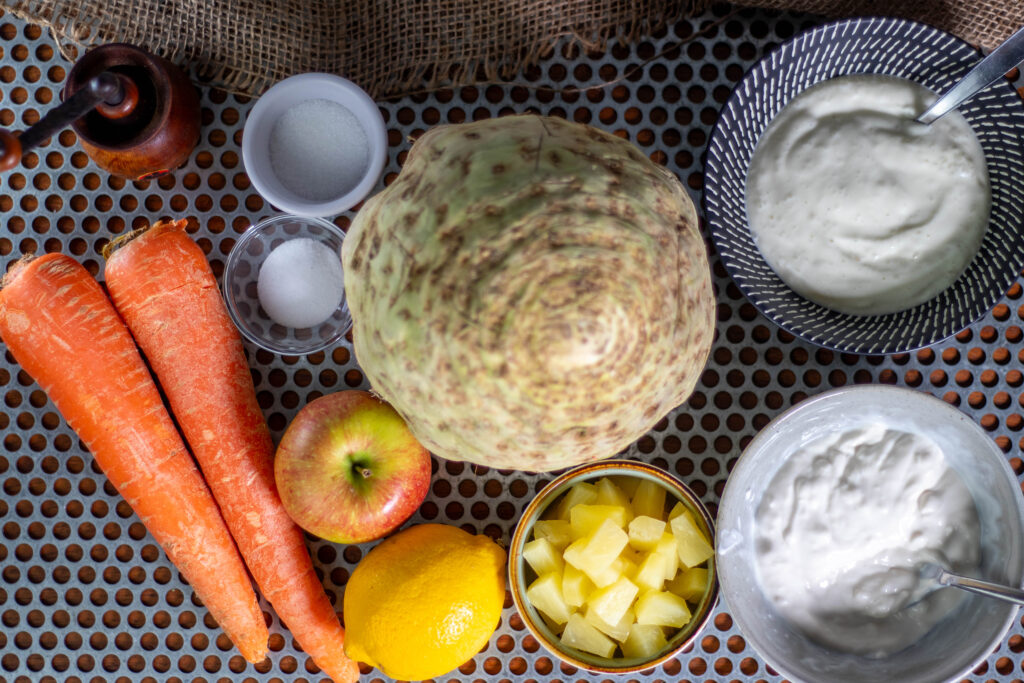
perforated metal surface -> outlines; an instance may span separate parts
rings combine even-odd
[[[39,389],[6,354],[0,360],[0,436],[0,625],[0,681],[312,681],[321,679],[263,603],[272,624],[271,658],[256,667],[245,663],[209,617]],[[994,437],[1019,475],[1023,473],[1024,375],[1017,367],[1024,356],[1024,303],[1020,283],[981,323],[933,349],[891,358],[844,357],[807,345],[776,329],[747,304],[712,257],[719,303],[718,339],[696,394],[626,452],[675,472],[692,485],[714,512],[728,470],[747,441],[777,413],[808,395],[848,383],[881,382],[911,386],[947,399],[975,418]],[[627,135],[699,193],[703,150],[718,110],[735,82],[764,51],[813,21],[746,10],[662,56],[662,51],[725,14],[706,14],[632,47],[616,47],[601,55],[560,51],[526,76],[531,83],[560,89],[584,87],[625,76],[609,89],[557,92],[504,85],[486,85],[383,103],[391,144],[386,180],[396,174],[414,135],[432,125],[531,110],[591,123]],[[5,268],[24,252],[64,250],[99,272],[101,246],[114,236],[160,216],[187,216],[218,274],[240,231],[271,212],[250,186],[240,163],[240,135],[250,101],[203,89],[203,139],[186,167],[158,182],[126,183],[109,178],[89,161],[68,132],[28,159],[29,168],[0,177],[0,261]],[[436,460],[431,493],[412,522],[443,521],[507,540],[522,509],[550,476],[494,471]],[[322,393],[367,385],[346,344],[305,358],[283,358],[248,347],[261,404],[277,437],[301,405]],[[0,21],[0,125],[21,129],[53,101],[66,69],[41,32],[5,16]],[[600,678],[561,665],[528,635],[507,599],[501,625],[483,652],[444,680],[574,681]],[[678,659],[637,676],[636,680],[780,680],[749,648],[721,605],[699,644]],[[342,546],[309,540],[327,590],[339,600],[351,570],[370,546]],[[1007,639],[970,678],[975,681],[1023,679],[1024,629],[1018,622]],[[350,214],[336,220],[347,227]]]

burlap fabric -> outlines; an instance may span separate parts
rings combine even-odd
[[[589,49],[603,47],[609,39],[631,40],[690,13],[704,10],[711,0],[0,0],[0,7],[49,29],[63,55],[71,59],[91,45],[120,41],[138,44],[179,64],[188,64],[198,77],[231,91],[255,95],[286,76],[307,71],[342,73],[379,98],[444,85],[513,77],[519,70],[543,57],[562,39]],[[744,4],[800,10],[830,16],[882,14],[904,16],[933,24],[980,46],[994,47],[1024,23],[1024,0],[739,0]]]

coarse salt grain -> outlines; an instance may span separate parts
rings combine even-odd
[[[285,242],[273,250],[265,260],[258,275],[257,290],[260,305],[271,319],[282,326],[293,328],[304,328],[315,327],[326,321],[339,307],[344,295],[343,270],[339,254],[322,242],[309,238],[297,238]]]
[[[270,161],[276,175],[286,189],[307,200],[325,201],[339,197],[352,190],[363,176],[369,163],[369,145],[365,132],[355,115],[339,103],[324,99],[309,99],[294,105],[278,118],[271,131],[269,143]]]

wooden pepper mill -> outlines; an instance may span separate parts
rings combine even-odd
[[[96,47],[78,60],[70,71],[62,93],[64,101],[18,137],[0,130],[0,142],[4,146],[0,158],[0,171],[12,168],[18,164],[24,152],[37,145],[68,125],[75,131],[82,147],[98,166],[112,174],[131,179],[148,179],[170,172],[186,161],[198,140],[200,131],[200,106],[196,90],[182,71],[168,61],[131,45],[115,43]]]

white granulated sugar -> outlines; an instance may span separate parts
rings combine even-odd
[[[369,145],[364,131],[354,114],[341,104],[325,99],[312,99],[303,101],[289,108],[275,123],[271,131],[269,144],[270,160],[275,173],[286,189],[307,200],[325,201],[342,196],[354,188],[364,174],[369,162]]]
[[[257,290],[260,304],[269,317],[280,325],[291,328],[305,328],[318,326],[329,318],[338,308],[344,296],[343,270],[339,254],[322,242],[308,238],[296,238],[283,243],[272,251],[263,264],[258,275]]]

